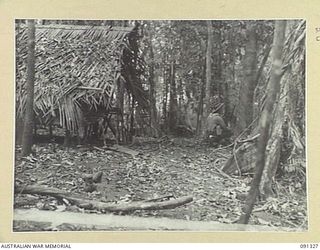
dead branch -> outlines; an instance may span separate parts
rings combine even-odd
[[[242,143],[249,142],[253,141],[261,135],[259,133],[255,135],[250,138],[248,138],[243,140],[239,140],[238,143]]]
[[[190,196],[186,196],[175,199],[160,201],[156,201],[152,202],[152,200],[132,202],[128,203],[108,203],[99,201],[84,199],[79,197],[71,196],[70,193],[54,188],[47,187],[41,186],[23,186],[25,187],[15,186],[15,193],[24,194],[33,194],[53,196],[54,197],[61,200],[67,199],[71,204],[76,205],[82,208],[90,209],[94,209],[102,211],[119,212],[126,212],[138,210],[153,210],[172,209],[185,204],[193,201],[193,198]]]

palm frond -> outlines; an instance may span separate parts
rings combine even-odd
[[[87,26],[57,25],[40,25],[36,27],[36,50],[35,99],[34,106],[35,114],[45,123],[53,120],[53,116],[59,114],[60,122],[61,126],[65,127],[71,130],[77,129],[79,125],[81,112],[81,104],[91,106],[95,109],[102,105],[109,109],[111,101],[113,90],[119,79],[126,79],[122,75],[124,63],[122,59],[125,52],[128,55],[133,55],[128,38],[135,28],[131,27],[123,27],[119,28],[111,27]],[[16,51],[17,64],[16,87],[17,91],[16,110],[18,116],[23,116],[25,108],[25,90],[27,47],[27,28],[20,25],[16,35],[16,42],[17,46]]]

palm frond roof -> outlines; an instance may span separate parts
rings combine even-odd
[[[117,27],[95,26],[63,25],[36,25],[35,72],[35,111],[38,116],[46,117],[51,114],[53,110],[58,109],[60,113],[66,98],[77,106],[81,103],[85,103],[94,107],[100,106],[109,107],[114,89],[119,81],[123,81],[128,89],[132,94],[140,97],[144,95],[144,92],[139,81],[128,81],[127,72],[135,74],[133,62],[140,63],[134,58],[135,54],[131,42],[135,35],[135,27]],[[17,98],[17,113],[23,113],[25,103],[25,89],[27,61],[27,57],[28,51],[27,46],[28,38],[26,26],[21,25],[16,27],[16,76]],[[123,68],[132,66],[131,70],[126,70]]]

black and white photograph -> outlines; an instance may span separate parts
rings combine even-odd
[[[47,19],[15,19],[15,85],[14,172],[12,181],[14,190],[12,232],[138,231],[227,232],[243,231],[256,232],[305,232],[309,229],[306,148],[306,19],[273,19],[138,20]]]

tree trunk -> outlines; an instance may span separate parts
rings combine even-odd
[[[260,191],[262,198],[267,199],[265,198],[277,196],[272,187],[279,164],[281,155],[281,152],[287,151],[282,143],[283,139],[286,144],[295,144],[293,148],[300,149],[299,152],[304,152],[304,143],[300,143],[303,136],[294,127],[292,118],[296,115],[304,114],[304,110],[297,109],[291,102],[293,97],[295,102],[303,100],[304,95],[296,96],[292,96],[293,92],[292,87],[298,91],[304,90],[304,85],[300,85],[305,82],[304,75],[304,62],[296,59],[294,63],[291,66],[291,70],[285,71],[283,69],[283,76],[281,80],[281,94],[274,113],[275,117],[275,122],[272,128],[271,137],[268,144],[268,153],[266,157],[266,162],[260,186]],[[292,61],[290,51],[296,51],[298,46],[304,48],[300,43],[305,38],[304,28],[302,28],[302,23],[299,24],[295,22],[291,24],[287,22],[287,35],[295,34],[287,40],[285,53],[283,57],[284,63],[285,66],[287,61]],[[305,49],[301,49],[296,56],[304,58]],[[300,118],[298,122],[304,122],[305,118]],[[294,88],[292,84],[292,82],[295,82]],[[289,131],[293,131],[292,135]],[[301,71],[301,66],[303,67]]]
[[[266,155],[265,164],[260,186],[260,194],[263,199],[270,197],[275,197],[276,195],[272,187],[272,183],[274,182],[274,178],[276,174],[279,164],[281,149],[281,141],[283,137],[283,125],[285,122],[286,104],[287,100],[285,96],[288,92],[288,86],[290,79],[285,78],[283,77],[281,82],[283,84],[280,97],[275,108],[274,115],[274,123],[271,129],[271,135],[268,144],[268,154]]]
[[[239,104],[238,106],[236,132],[235,130],[237,136],[250,125],[253,119],[253,103],[254,91],[256,84],[257,59],[257,46],[256,25],[253,21],[248,24],[248,40],[246,45],[243,70],[244,70],[243,82],[241,83],[240,90]]]
[[[266,103],[259,121],[259,128],[260,134],[257,146],[255,174],[252,182],[251,187],[246,199],[245,205],[243,209],[243,213],[239,219],[239,223],[244,224],[248,224],[249,219],[257,196],[259,192],[259,188],[263,171],[265,165],[266,159],[266,147],[268,143],[269,137],[270,132],[269,131],[273,117],[274,103],[279,99],[279,95],[277,95],[280,91],[281,70],[282,66],[282,52],[284,44],[285,39],[285,35],[286,21],[275,21],[275,28],[273,44],[272,59],[272,69],[271,74],[270,81],[267,88],[267,96]]]
[[[15,129],[15,141],[17,145],[22,145],[22,141],[23,133],[24,123],[22,118],[20,116],[19,118],[16,110],[16,114]]]
[[[214,82],[216,89],[216,93],[215,93],[218,99],[219,103],[221,102],[221,96],[223,92],[222,85],[222,56],[223,50],[221,42],[221,33],[222,25],[221,21],[220,21],[215,24],[215,30],[213,38],[213,60],[214,58],[213,68],[215,69],[213,73],[214,77]]]
[[[167,71],[165,62],[164,61],[163,76],[163,80],[164,84],[163,89],[163,94],[162,111],[163,124],[165,128],[166,131],[167,119],[167,110],[168,96],[169,86],[167,78]]]
[[[201,125],[201,133],[202,137],[205,137],[206,131],[206,125],[205,127],[207,117],[209,113],[211,92],[211,77],[212,71],[211,73],[212,58],[211,60],[212,52],[212,44],[213,34],[212,23],[209,19],[207,22],[208,40],[206,54],[206,80],[205,95],[203,105],[203,109]]]
[[[126,143],[124,133],[123,115],[124,105],[124,82],[121,80],[118,81],[117,89],[117,93],[116,97],[117,103],[117,108],[118,108],[120,112],[116,114],[116,119],[117,123],[116,127],[117,135],[116,137],[117,143],[121,142]]]
[[[231,121],[232,117],[230,106],[229,95],[229,87],[227,82],[224,82],[222,85],[223,100],[223,104],[224,108],[223,107],[224,113],[224,119],[227,125],[230,121]]]
[[[131,98],[130,111],[130,133],[131,139],[132,141],[132,137],[134,134],[134,130],[135,114],[135,99],[133,94],[131,94]]]
[[[152,35],[153,34],[149,33],[149,40],[150,56],[151,64],[150,62],[149,75],[149,81],[150,87],[149,91],[150,101],[150,122],[152,130],[152,132],[151,130],[152,136],[158,137],[159,135],[160,130],[159,128],[159,124],[157,120],[157,116],[156,99],[156,94],[154,76],[154,57],[152,41]]]
[[[183,86],[183,82],[182,82],[181,78],[180,78],[177,83],[177,100],[178,110],[181,111],[183,110],[184,96]],[[179,114],[178,121],[183,123],[183,121],[186,120],[182,118],[187,114],[180,112],[177,113]]]
[[[25,120],[24,125],[22,141],[22,155],[25,156],[31,153],[33,132],[34,120],[33,101],[34,103],[34,89],[35,67],[35,25],[34,20],[30,19],[32,20],[28,20],[28,51],[27,72],[26,89],[27,95]]]
[[[264,68],[269,57],[272,46],[268,44],[267,47],[264,52],[264,56],[258,69],[256,75],[256,86],[254,92],[254,97],[253,104],[254,102],[253,109],[253,117],[255,117],[258,115],[259,115],[261,107],[261,106],[256,104],[260,103],[261,105],[261,95],[263,95],[264,91],[262,90],[266,84],[267,80],[261,82],[261,76]]]
[[[200,94],[199,95],[199,99],[197,109],[197,113],[196,130],[196,134],[197,136],[201,136],[201,130],[202,132],[201,125],[202,118],[203,112],[203,104],[205,93],[205,88],[206,82],[205,82],[206,64],[206,59],[204,58],[203,62],[202,73],[202,77],[201,81],[199,81],[200,88],[199,89]]]
[[[171,131],[174,131],[176,127],[177,123],[177,115],[178,111],[177,94],[176,86],[175,73],[175,63],[176,62],[172,61],[170,67],[170,93],[169,112],[169,127]]]

